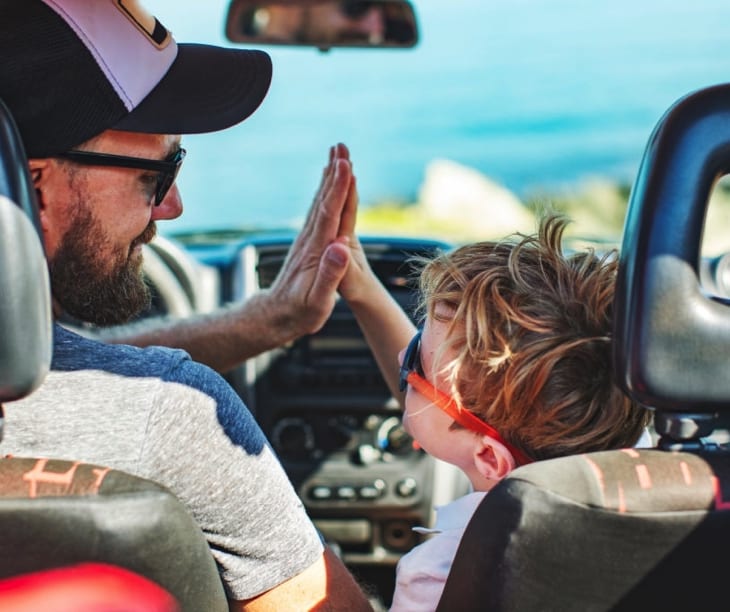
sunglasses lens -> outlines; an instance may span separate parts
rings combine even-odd
[[[419,356],[421,331],[419,330],[410,342],[405,352],[401,366],[400,371],[399,388],[401,392],[405,391],[408,385],[408,377],[411,371],[415,369],[420,370],[420,361]]]
[[[167,193],[173,184],[177,176],[185,156],[185,150],[181,148],[168,160],[176,164],[173,170],[160,172],[158,178],[155,199],[155,205],[158,206],[162,203]]]
[[[159,206],[162,202],[175,181],[175,175],[178,173],[171,174],[168,172],[160,172],[160,176],[157,180],[157,191],[155,194],[155,206]]]
[[[399,390],[404,393],[408,385],[407,379],[409,371],[403,362],[400,369]]]

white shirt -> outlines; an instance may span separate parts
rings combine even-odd
[[[396,572],[396,583],[391,612],[433,611],[437,606],[463,533],[470,519],[486,493],[482,492],[475,492],[466,495],[436,509],[436,518],[434,528],[415,527],[414,531],[427,534],[433,534],[431,538],[414,548],[399,560]]]

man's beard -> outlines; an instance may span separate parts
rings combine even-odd
[[[77,201],[78,206],[70,228],[63,237],[59,247],[49,264],[49,269],[53,296],[66,313],[84,322],[105,326],[123,323],[128,321],[150,306],[150,288],[146,285],[142,271],[142,256],[130,257],[128,252],[116,255],[113,267],[110,271],[99,258],[101,253],[105,253],[104,229],[91,212],[81,201]],[[144,232],[134,241],[132,246],[148,242],[154,237],[156,230],[154,222],[150,222]]]

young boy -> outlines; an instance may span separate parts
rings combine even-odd
[[[437,605],[464,528],[485,494],[518,465],[553,457],[646,444],[644,436],[652,414],[634,403],[614,385],[611,352],[612,308],[617,261],[614,252],[600,256],[591,250],[564,255],[561,244],[567,219],[549,214],[541,222],[537,236],[516,235],[499,242],[482,242],[462,247],[423,263],[420,279],[420,311],[425,317],[423,327],[414,334],[413,324],[382,287],[357,247],[340,291],[354,311],[391,389],[405,403],[404,426],[426,452],[462,469],[475,491],[439,509],[435,529],[422,531],[435,534],[399,561],[392,610],[433,610]],[[396,346],[408,346],[397,354]]]

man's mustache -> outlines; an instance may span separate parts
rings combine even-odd
[[[132,246],[135,247],[139,245],[148,243],[155,237],[157,232],[156,227],[156,223],[153,221],[151,221],[142,233],[133,241]]]

